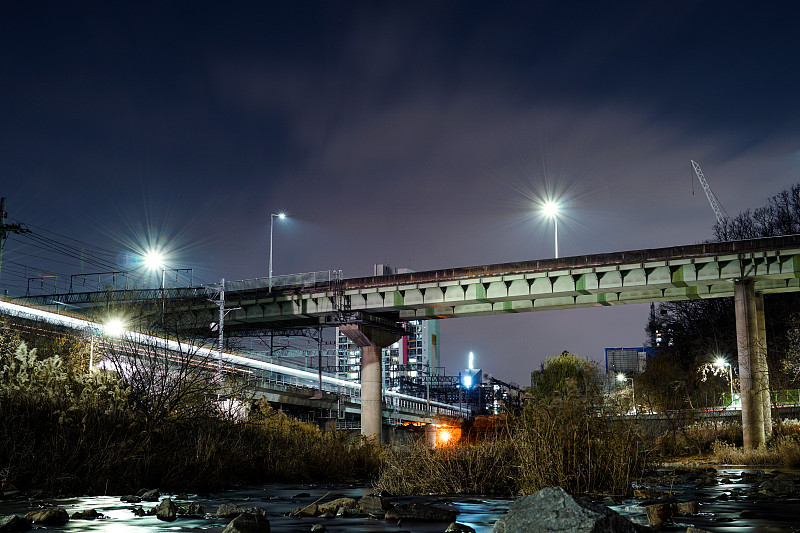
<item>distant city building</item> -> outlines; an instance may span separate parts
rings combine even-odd
[[[605,366],[606,374],[616,374],[620,373],[637,375],[642,373],[646,370],[648,361],[654,354],[657,348],[651,347],[634,347],[630,348],[605,348]]]
[[[440,320],[409,321],[402,324],[408,333],[397,342],[383,349],[382,363],[385,389],[396,390],[400,388],[400,384],[403,379],[415,381],[426,376],[438,376],[440,368]],[[337,371],[339,378],[354,381],[360,381],[360,348],[353,343],[337,328],[336,344],[337,352]],[[385,264],[375,264],[374,276],[408,273],[409,269],[395,269]]]

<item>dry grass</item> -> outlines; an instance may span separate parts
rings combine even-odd
[[[115,375],[101,373],[85,374],[69,372],[59,357],[40,357],[14,339],[10,341],[0,332],[0,463],[0,486],[24,489],[41,489],[57,493],[131,493],[143,487],[159,487],[165,490],[184,491],[213,490],[243,482],[306,481],[321,482],[371,478],[377,471],[380,451],[374,444],[340,434],[325,433],[315,426],[300,422],[270,408],[265,404],[257,405],[247,420],[217,416],[212,408],[192,410],[197,416],[179,416],[172,412],[155,423],[131,407],[130,392]]]
[[[506,431],[475,444],[460,444],[430,450],[422,445],[389,451],[385,455],[377,487],[398,494],[456,493],[501,494],[532,493],[545,487],[559,485],[573,493],[584,494],[594,493],[629,494],[631,485],[645,467],[647,456],[644,440],[638,432],[635,423],[600,417],[585,399],[573,396],[562,401],[540,402],[528,407],[520,417],[509,421]]]
[[[800,441],[793,436],[776,438],[770,445],[748,450],[721,442],[715,443],[713,447],[714,459],[719,462],[725,464],[748,465],[779,465],[796,467],[800,465]]]

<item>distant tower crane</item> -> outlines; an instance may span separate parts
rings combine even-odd
[[[698,163],[691,159],[691,163],[699,181],[700,181],[708,200],[715,214],[717,222],[722,232],[723,239],[727,241],[727,229],[729,217],[726,211],[722,208],[706,180]]]

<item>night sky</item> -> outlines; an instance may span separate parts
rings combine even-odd
[[[553,226],[537,212],[541,200],[559,197],[565,208],[559,223],[559,253],[566,256],[696,243],[711,238],[715,218],[689,163],[697,160],[722,205],[731,215],[757,206],[800,179],[799,9],[789,2],[241,2],[4,2],[0,23],[0,172],[10,218],[117,252],[120,265],[129,262],[128,252],[157,244],[170,252],[171,266],[192,268],[198,282],[267,276],[270,214],[285,210],[291,218],[274,223],[274,275],[341,268],[347,278],[372,274],[373,263],[423,270],[553,257]],[[500,378],[525,384],[544,358],[568,350],[599,361],[605,347],[643,345],[648,305],[447,320],[441,324],[443,362],[451,374],[466,366],[466,353],[474,350],[478,366]],[[37,259],[16,235],[5,247],[1,285],[14,295],[37,270]],[[97,267],[63,264],[61,275]]]

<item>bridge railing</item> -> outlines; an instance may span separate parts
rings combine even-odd
[[[332,281],[339,271],[329,270],[327,271],[321,271],[281,275],[272,277],[271,286],[274,288],[313,287],[322,284],[327,285]],[[225,281],[225,287],[226,291],[233,291],[237,292],[264,289],[270,287],[270,278],[267,277],[246,280],[230,281]]]

